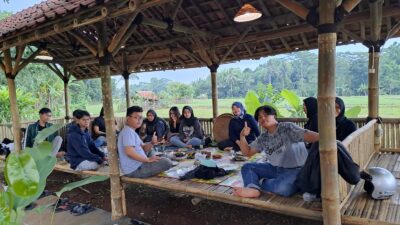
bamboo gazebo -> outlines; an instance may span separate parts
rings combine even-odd
[[[362,218],[350,209],[356,205],[358,187],[348,187],[338,178],[335,130],[335,47],[339,45],[361,42],[369,49],[368,82],[368,116],[371,121],[345,141],[346,145],[362,167],[370,162],[396,165],[394,149],[387,155],[394,155],[385,160],[378,154],[381,149],[381,138],[377,136],[379,111],[379,58],[381,46],[387,39],[399,36],[400,22],[400,2],[393,0],[372,0],[368,1],[354,0],[301,0],[270,0],[239,1],[227,0],[156,0],[47,0],[15,14],[0,22],[0,66],[7,78],[10,98],[13,130],[16,150],[20,151],[20,122],[16,99],[15,79],[19,71],[30,63],[44,63],[64,81],[66,112],[66,119],[69,120],[68,84],[72,75],[78,79],[101,78],[109,152],[111,191],[112,219],[120,218],[125,212],[122,182],[139,183],[173,191],[181,191],[201,197],[313,219],[323,219],[324,224],[359,223],[390,224],[400,220],[396,215],[396,207],[388,214]],[[267,199],[245,199],[232,196],[228,188],[195,185],[189,182],[177,183],[166,178],[134,179],[120,177],[115,139],[115,126],[110,81],[112,75],[121,75],[125,78],[127,101],[129,107],[129,74],[133,73],[207,66],[210,70],[212,81],[212,106],[214,118],[218,116],[217,72],[219,65],[243,59],[256,59],[277,54],[319,48],[318,81],[318,99],[322,185],[322,212],[313,210],[311,205],[274,196]],[[245,23],[237,23],[232,20],[244,3],[250,3],[264,15],[257,20]],[[22,57],[27,48],[34,49],[33,53],[27,58]],[[45,60],[35,57],[45,53],[53,58]],[[73,172],[60,166],[59,170]],[[11,54],[11,48],[15,48],[15,55]],[[367,203],[375,206],[373,202]]]

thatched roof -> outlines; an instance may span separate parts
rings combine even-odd
[[[64,66],[78,79],[94,78],[99,76],[98,60],[90,46],[95,49],[97,44],[97,35],[95,23],[106,21],[108,40],[112,40],[116,33],[125,26],[129,33],[121,51],[114,50],[115,54],[111,64],[111,74],[120,74],[125,70],[132,72],[152,71],[207,66],[213,64],[226,63],[244,59],[256,59],[267,56],[290,52],[317,48],[317,30],[302,19],[272,0],[243,1],[250,3],[264,14],[259,20],[246,23],[235,23],[232,18],[242,5],[242,1],[227,0],[154,0],[150,1],[102,0],[49,0],[15,14],[0,22],[0,50],[21,44],[26,44],[44,47],[54,59],[50,62]],[[368,39],[371,34],[369,1],[362,1],[342,22],[338,29],[338,45],[353,43]],[[381,38],[385,39],[389,31],[400,22],[400,1],[386,0],[383,7],[382,32]],[[299,1],[308,8],[316,6],[316,0]],[[400,36],[397,31],[392,36]],[[40,60],[35,62],[46,62]]]

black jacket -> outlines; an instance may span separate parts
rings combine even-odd
[[[342,141],[349,135],[356,130],[357,130],[357,128],[354,122],[350,120],[345,117],[345,106],[343,100],[337,97],[335,101],[337,105],[338,105],[340,109],[340,113],[339,114],[336,118],[336,139],[340,141]]]
[[[321,179],[320,164],[319,143],[317,142],[312,145],[306,161],[304,165],[298,174],[296,179],[295,184],[302,192],[306,192],[320,196],[321,192]],[[341,177],[348,183],[354,185],[359,182],[360,178],[359,166],[353,161],[351,156],[341,142],[337,142],[338,172]]]
[[[72,169],[76,169],[76,168],[82,161],[86,160],[96,162],[100,165],[103,161],[104,153],[97,148],[95,146],[90,136],[89,132],[84,132],[75,124],[70,127],[68,136],[67,149],[67,157],[70,163]]]
[[[307,114],[306,115],[308,119],[305,125],[304,124],[304,128],[311,131],[318,132],[318,108],[317,99],[313,97],[309,97],[303,100],[304,104],[305,105],[307,110]]]

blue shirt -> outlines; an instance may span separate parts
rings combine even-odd
[[[141,146],[143,143],[139,136],[135,131],[135,130],[130,127],[126,125],[125,126],[120,133],[118,137],[118,149],[120,164],[122,175],[125,175],[133,172],[139,168],[142,164],[142,162],[133,159],[126,155],[125,151],[125,147],[134,147],[135,151],[139,154],[145,157],[147,157],[145,153],[145,152]]]

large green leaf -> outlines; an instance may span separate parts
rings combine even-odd
[[[61,196],[64,192],[73,190],[74,189],[91,183],[103,181],[108,179],[108,177],[106,176],[91,176],[83,180],[71,183],[70,183],[65,186],[59,191],[55,193],[58,197],[62,197]]]
[[[245,102],[247,113],[254,115],[255,112],[257,108],[261,106],[261,104],[258,98],[258,95],[253,91],[248,91],[245,97]]]
[[[52,154],[52,145],[51,143],[47,141],[44,141],[39,144],[35,146],[32,148],[25,148],[24,152],[25,152],[31,155],[35,160],[36,161],[47,156]]]
[[[283,89],[281,92],[281,95],[292,108],[296,111],[300,110],[301,108],[301,101],[298,95],[294,92],[287,89]]]
[[[358,118],[359,115],[361,111],[361,107],[360,106],[357,106],[353,107],[347,110],[346,111],[345,113],[346,117],[353,118]]]
[[[0,191],[0,224],[3,224],[3,221],[6,225],[8,221],[9,222],[10,222],[11,212],[12,210],[10,204],[12,204],[10,197],[10,192]]]
[[[34,201],[41,195],[45,188],[47,178],[53,170],[56,163],[56,158],[50,155],[46,155],[43,157],[35,158],[39,156],[35,155],[33,157],[36,163],[39,173],[40,178],[37,192],[31,196],[26,198],[21,198],[17,196],[14,196],[15,200],[14,205],[14,209],[21,208],[23,208],[30,204],[30,203]],[[40,152],[41,149],[32,149],[32,152]]]
[[[49,136],[53,134],[63,127],[66,124],[56,124],[44,129],[38,132],[37,136],[35,138],[35,144],[38,144],[42,142]]]
[[[32,156],[27,153],[13,153],[8,156],[6,163],[5,172],[5,177],[9,186],[16,195],[20,197],[29,197],[33,195],[37,192],[40,178],[37,166]]]

